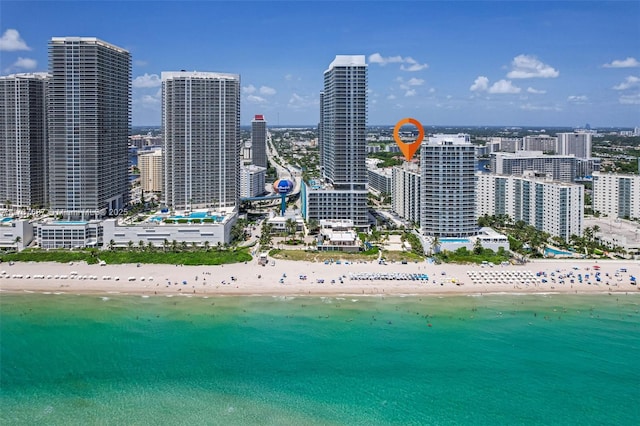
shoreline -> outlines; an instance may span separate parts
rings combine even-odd
[[[406,296],[490,295],[506,294],[609,294],[640,293],[638,282],[632,285],[631,276],[640,279],[640,261],[545,260],[532,261],[524,265],[495,266],[468,264],[390,263],[382,266],[376,262],[320,263],[301,261],[279,260],[261,267],[256,260],[250,262],[212,266],[159,265],[155,264],[88,265],[82,261],[65,264],[49,262],[18,262],[0,264],[0,294],[56,293],[62,294],[166,296],[170,295],[197,296]]]

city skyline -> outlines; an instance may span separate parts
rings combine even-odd
[[[255,114],[262,114],[273,126],[289,124],[317,125],[322,80],[318,77],[335,55],[365,54],[369,68],[369,124],[390,124],[409,115],[428,125],[582,126],[588,122],[593,127],[635,127],[640,119],[640,5],[636,2],[350,2],[185,2],[40,2],[28,8],[28,2],[4,1],[0,33],[0,74],[47,71],[47,41],[54,36],[94,36],[130,50],[133,61],[133,125],[160,125],[161,115],[160,72],[183,70],[240,74],[242,87],[241,125],[248,125]]]

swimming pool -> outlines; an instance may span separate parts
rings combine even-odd
[[[6,218],[2,218],[0,221],[0,223],[5,223],[9,222],[13,220],[13,218],[7,217]]]
[[[466,243],[470,243],[470,240],[466,238],[441,238],[439,239],[440,243],[460,243],[464,244]]]
[[[575,253],[563,251],[555,249],[550,247],[546,247],[544,251],[545,256],[552,255],[562,255],[571,256]]]
[[[54,221],[53,224],[60,225],[87,225],[88,222],[84,221]]]

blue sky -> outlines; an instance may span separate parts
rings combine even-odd
[[[369,64],[369,124],[392,124],[404,117],[415,117],[425,125],[581,126],[589,122],[592,127],[640,125],[640,1],[558,1],[554,2],[502,1],[411,2],[355,1],[351,2],[309,1],[287,2],[135,1],[36,2],[3,0],[0,6],[0,73],[47,71],[47,41],[54,36],[93,36],[130,50],[133,60],[133,125],[160,125],[160,75],[161,71],[189,70],[240,73],[243,88],[241,110],[242,124],[249,124],[253,115],[262,113],[270,124],[316,124],[319,118],[318,103],[324,71],[337,54],[364,54]]]

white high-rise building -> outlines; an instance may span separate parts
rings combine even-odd
[[[540,230],[569,241],[572,235],[582,235],[583,217],[584,189],[582,185],[556,181],[535,177],[530,173],[525,176],[504,176],[493,174],[477,173],[476,197],[477,201],[477,217],[507,215],[515,222],[521,221]]]
[[[163,193],[167,205],[179,210],[205,208],[233,208],[238,205],[240,182],[240,76],[235,74],[207,72],[181,72],[162,72],[162,113],[164,166]]]
[[[267,156],[266,152],[267,134],[266,122],[263,115],[256,115],[252,121],[251,154],[253,164],[260,167],[267,168]]]
[[[265,193],[265,186],[266,168],[254,165],[253,163],[248,165],[242,165],[240,171],[240,197],[256,197]]]
[[[592,144],[592,133],[557,133],[557,142],[556,153],[559,155],[573,155],[578,158],[591,158]]]
[[[392,210],[402,218],[416,224],[420,223],[420,184],[421,178],[418,164],[413,163],[405,163],[401,166],[392,168]]]
[[[49,200],[51,209],[63,215],[85,217],[121,214],[129,200],[129,167],[128,142],[131,114],[131,57],[128,51],[93,37],[53,37],[49,43],[49,105],[48,109],[49,155]]]
[[[636,219],[640,218],[640,175],[618,174],[593,172],[593,210],[603,215],[616,218],[621,218]]]
[[[16,74],[0,77],[0,204],[23,209],[37,206],[44,207],[47,203],[47,109],[47,91],[48,75],[43,73],[34,74]]]
[[[475,211],[475,147],[471,144],[469,135],[460,134],[456,135],[445,135],[439,134],[429,138],[428,142],[421,144],[421,194],[420,207],[421,211],[420,224],[423,234],[427,236],[448,237],[466,237],[476,235],[478,229]]]
[[[324,89],[321,99],[321,138],[319,142],[320,147],[323,181],[317,184],[307,182],[303,184],[302,192],[303,214],[306,219],[351,219],[356,227],[368,227],[367,206],[367,188],[368,178],[366,166],[367,81],[367,66],[364,55],[338,55],[324,73]]]
[[[519,151],[515,153],[496,152],[491,154],[491,169],[493,173],[505,175],[522,175],[528,172],[533,172],[550,176],[553,180],[557,180],[567,182],[572,182],[578,174],[577,169],[577,165],[578,161],[575,156],[563,155],[546,155],[541,151]]]

